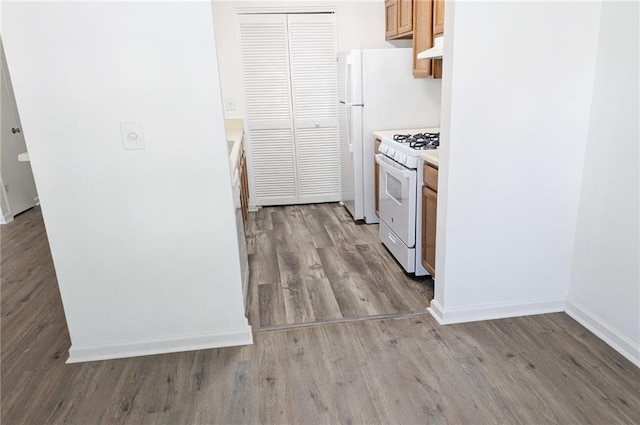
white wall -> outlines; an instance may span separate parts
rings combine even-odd
[[[210,2],[82,2],[4,3],[2,35],[34,171],[72,342],[70,361],[76,361],[248,343],[252,337],[243,312],[239,264],[213,26]],[[124,151],[118,122],[143,120],[147,150]]]
[[[583,2],[473,2],[447,2],[443,91],[442,146],[439,194],[436,295],[432,307],[435,316],[445,323],[484,319],[563,310],[568,287],[593,80],[599,21],[600,4]]]
[[[640,366],[640,239],[639,177],[640,137],[638,125],[639,110],[639,10],[638,3],[603,2],[602,14],[591,115],[584,168],[567,310],[566,311]]]
[[[9,203],[8,197],[5,188],[4,182],[0,174],[0,224],[4,224],[13,220],[13,215]],[[2,63],[0,66],[0,84],[2,84],[2,89],[5,89],[4,82],[4,76],[6,63],[3,44],[0,38],[0,60]],[[0,149],[0,160],[2,153],[2,149]],[[0,20],[2,16],[0,11]]]
[[[4,187],[4,183],[0,175],[0,224],[5,224],[13,220],[13,215],[10,208],[6,191]]]
[[[333,0],[285,1],[275,2],[266,0],[260,1],[225,1],[213,0],[213,11],[223,96],[234,99],[236,103],[236,111],[225,111],[227,117],[245,118],[245,102],[241,71],[241,49],[237,27],[237,11],[251,12],[268,10],[276,12],[292,11],[335,11],[337,20],[338,44],[338,51],[369,48],[412,47],[411,40],[399,40],[388,42],[384,40],[385,16],[384,0]],[[411,73],[411,68],[405,71]]]

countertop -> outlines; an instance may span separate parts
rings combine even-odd
[[[439,167],[439,150],[426,150],[428,151],[423,151],[420,156],[424,161],[433,165],[436,167]]]
[[[226,138],[226,142],[229,149],[229,157],[231,168],[232,170],[236,168],[240,159],[241,148],[244,131],[244,120],[241,118],[225,119]]]

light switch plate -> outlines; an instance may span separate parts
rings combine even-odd
[[[123,146],[125,150],[144,150],[146,147],[144,134],[143,127],[143,123],[139,121],[121,121],[120,123]]]

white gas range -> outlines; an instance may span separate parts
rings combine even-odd
[[[420,155],[423,150],[431,150],[439,148],[439,128],[431,128],[422,133],[411,135],[396,134],[392,137],[383,138],[379,149],[380,153],[376,155],[375,160],[379,167],[379,215],[380,219],[379,234],[381,240],[407,272],[414,273],[418,276],[427,275],[427,270],[421,265],[421,227],[422,205],[419,201],[423,182],[423,175],[422,170],[423,162]]]

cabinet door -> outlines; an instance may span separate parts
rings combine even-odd
[[[398,17],[397,0],[385,0],[385,20],[386,24],[385,35],[386,39],[392,38],[398,35]]]
[[[379,167],[378,163],[374,161],[374,176],[375,180],[374,185],[375,189],[375,193],[374,197],[375,201],[375,212],[378,217],[379,215]],[[381,144],[381,140],[376,138],[375,143],[375,148],[374,150],[375,154],[379,153],[379,148]]]
[[[413,0],[397,0],[398,27],[398,35],[404,35],[411,34],[413,30]]]
[[[291,14],[287,16],[288,24],[291,84],[292,90],[295,139],[295,150],[300,203],[327,202],[340,201],[340,156],[338,138],[338,111],[335,14]]]
[[[426,186],[423,186],[422,207],[422,264],[435,279],[435,256],[436,234],[437,193]]]
[[[239,166],[239,174],[241,186],[240,189],[240,195],[241,209],[244,226],[246,227],[248,216],[248,198],[249,200],[248,191],[248,179],[246,162],[246,158],[244,150],[241,155]]]
[[[238,19],[246,100],[246,114],[249,142],[247,146],[250,167],[252,175],[254,201],[258,205],[294,204],[298,199],[295,157],[294,130],[291,99],[287,31],[287,17],[283,14],[271,15],[239,15]]]
[[[432,47],[433,43],[433,34],[432,30],[433,14],[433,4],[432,0],[414,0],[413,18],[414,22],[413,27],[413,76],[417,78],[425,78],[431,76],[431,65],[432,61],[429,59],[417,59],[417,54]]]
[[[435,37],[444,33],[444,0],[434,0],[433,25],[433,36]]]
[[[433,0],[433,38],[439,37],[443,36],[444,30],[444,9],[445,5],[444,0]],[[432,78],[442,78],[442,59],[432,60],[431,73]]]
[[[245,90],[248,136],[247,147],[252,186],[252,201],[257,205],[276,205],[319,202],[334,202],[340,200],[340,161],[338,141],[336,43],[335,14],[243,14],[238,16]]]
[[[431,69],[431,75],[434,79],[441,78],[442,78],[442,59],[434,59],[432,60]]]

